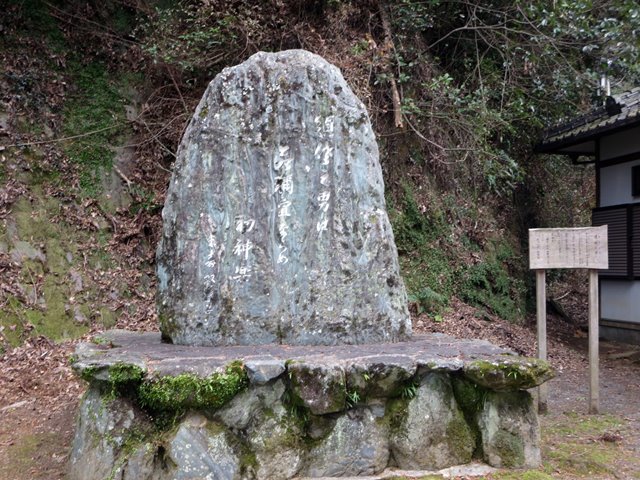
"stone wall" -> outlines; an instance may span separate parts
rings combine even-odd
[[[170,346],[155,358],[145,357],[146,348],[151,352],[153,343],[138,339],[136,352],[127,356],[126,347],[90,345],[80,348],[75,368],[91,385],[81,404],[78,426],[71,457],[71,480],[138,479],[288,479],[296,476],[311,477],[376,475],[386,469],[437,470],[477,459],[497,467],[536,467],[540,464],[539,424],[531,395],[525,390],[539,384],[554,375],[546,362],[507,355],[503,350],[481,341],[458,341],[442,335],[403,345],[403,354],[396,353],[390,345],[359,347],[361,351],[327,349],[322,357],[312,350],[307,358],[281,347],[292,357],[286,360],[275,352],[225,364],[218,349]],[[212,370],[195,372],[189,358],[207,364],[206,351],[219,362]],[[366,348],[378,348],[376,355]],[[168,357],[172,366],[162,363]]]

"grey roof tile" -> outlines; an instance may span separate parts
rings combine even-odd
[[[599,107],[567,122],[557,125],[546,130],[541,141],[536,147],[536,151],[543,152],[552,152],[557,149],[590,140],[601,134],[619,127],[630,126],[640,123],[640,87],[635,87],[629,91],[612,96],[621,107],[621,113],[610,115],[604,107]]]

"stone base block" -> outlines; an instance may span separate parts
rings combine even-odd
[[[269,479],[374,476],[390,469],[415,470],[437,470],[478,460],[497,467],[536,467],[540,461],[538,420],[532,397],[524,389],[534,387],[554,375],[546,363],[516,356],[485,342],[454,339],[443,335],[420,337],[403,344],[364,345],[356,347],[289,347],[285,346],[208,348],[166,345],[159,342],[159,335],[112,332],[96,342],[79,346],[74,368],[91,385],[81,404],[70,468],[70,480]]]

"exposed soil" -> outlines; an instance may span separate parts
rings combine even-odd
[[[549,358],[558,371],[558,377],[550,382],[549,413],[541,417],[544,442],[545,470],[555,478],[640,478],[640,413],[637,408],[640,397],[640,347],[601,341],[601,418],[616,420],[605,424],[602,430],[572,431],[572,424],[588,421],[588,363],[586,359],[586,338],[580,329],[558,317],[549,317]],[[43,338],[29,340],[24,346],[12,350],[0,357],[0,480],[34,479],[63,480],[73,437],[76,407],[85,387],[82,382],[75,378],[69,367],[68,358],[74,347],[73,342],[54,344]],[[438,331],[465,337],[485,338],[495,343],[515,350],[525,355],[535,355],[535,334],[532,325],[518,326],[497,319],[481,320],[475,317],[475,310],[460,303],[441,322],[434,322],[424,315],[414,320],[417,331]],[[603,471],[581,474],[579,469],[572,469],[556,461],[551,448],[565,441],[565,436],[592,446],[600,444],[614,451],[613,464]]]

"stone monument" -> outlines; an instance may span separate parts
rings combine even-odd
[[[466,474],[455,466],[477,460],[474,471],[487,473],[491,467],[536,467],[540,462],[539,426],[529,389],[554,376],[545,361],[518,357],[485,341],[456,339],[443,335],[412,335],[404,288],[398,272],[397,254],[385,208],[378,152],[366,110],[348,87],[338,70],[314,54],[296,50],[277,53],[258,53],[239,66],[225,70],[210,84],[182,141],[165,206],[162,241],[158,249],[159,309],[162,333],[107,332],[96,341],[78,345],[73,367],[90,386],[81,403],[70,462],[70,480],[268,480],[371,475],[406,476],[409,469],[416,478],[438,471],[444,475]]]
[[[358,344],[407,340],[412,332],[405,291],[399,272],[396,249],[385,206],[384,189],[377,145],[366,109],[346,83],[339,70],[320,57],[301,49],[277,53],[258,53],[239,66],[226,69],[209,84],[180,146],[163,213],[163,233],[157,256],[159,287],[159,312],[163,337],[172,343],[195,345],[301,344]]]

